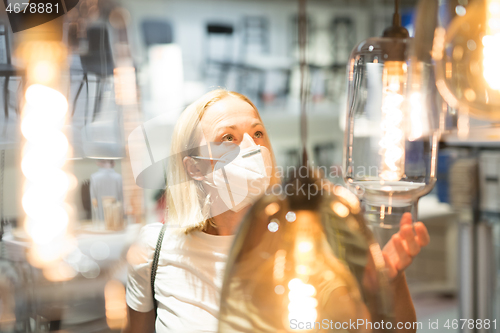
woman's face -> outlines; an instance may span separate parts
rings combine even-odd
[[[199,149],[198,156],[186,156],[183,161],[187,172],[193,180],[200,181],[206,193],[211,194],[213,199],[211,208],[211,212],[214,216],[227,211],[229,209],[226,203],[219,197],[220,193],[214,184],[213,173],[214,168],[218,160],[225,154],[231,152],[238,146],[243,149],[257,145],[265,147],[271,152],[270,142],[268,138],[267,133],[260,119],[256,110],[248,103],[236,97],[226,97],[207,108],[200,122],[199,127],[203,133],[203,137],[199,143]]]
[[[204,137],[199,146],[203,146],[210,142],[216,143],[227,142],[233,143],[240,146],[240,150],[246,148],[252,144],[264,146],[271,151],[270,142],[267,136],[267,133],[260,119],[256,110],[248,103],[236,97],[226,97],[208,108],[205,113],[200,122]]]

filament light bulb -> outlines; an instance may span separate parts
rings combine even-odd
[[[318,301],[316,298],[316,289],[312,284],[308,283],[310,276],[316,273],[317,269],[313,269],[317,264],[317,255],[316,255],[319,230],[310,225],[310,221],[318,218],[314,213],[300,210],[296,212],[296,216],[295,227],[301,231],[297,236],[294,247],[292,261],[295,267],[294,269],[295,273],[291,277],[288,283],[288,298],[286,299],[288,312],[287,318],[288,322],[295,320],[298,322],[314,322],[317,318],[317,309]]]
[[[288,283],[289,291],[288,296],[289,302],[288,309],[289,313],[288,317],[289,321],[295,320],[298,322],[315,322],[317,318],[317,312],[316,308],[318,304],[318,300],[314,297],[316,294],[316,290],[313,285],[305,283],[300,278],[294,278]]]
[[[379,143],[381,148],[380,153],[382,157],[382,163],[379,176],[384,180],[392,181],[396,181],[401,179],[404,172],[404,149],[405,137],[403,127],[404,82],[406,81],[406,63],[402,61],[389,61],[384,64],[383,76],[382,119],[380,124],[382,132],[382,137]]]
[[[423,52],[422,59],[415,53],[422,38],[416,34],[414,39],[410,38],[408,33],[400,24],[395,24],[385,30],[383,37],[372,37],[361,42],[354,48],[349,60],[348,93],[344,147],[344,179],[348,189],[360,199],[364,216],[372,226],[377,237],[382,233],[394,233],[399,227],[402,214],[406,212],[416,212],[418,199],[429,192],[435,184],[435,165],[432,161],[436,158],[437,150],[434,144],[440,136],[434,135],[437,130],[434,112],[438,101],[434,93],[435,85],[434,67],[426,62],[430,57],[430,52]],[[394,15],[394,24],[399,22],[399,15]],[[379,237],[379,241],[384,242],[385,237]],[[333,207],[333,211],[343,211]]]

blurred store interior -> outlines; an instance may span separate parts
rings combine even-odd
[[[164,220],[165,201],[160,178],[143,178],[139,187],[137,173],[168,156],[172,130],[183,109],[206,92],[220,86],[246,95],[255,103],[269,132],[277,163],[287,177],[287,168],[300,163],[300,79],[297,1],[285,0],[82,0],[65,15],[41,26],[13,33],[4,7],[0,12],[0,128],[0,219],[0,332],[120,332],[125,316],[126,263],[134,260],[131,247],[141,225]],[[419,321],[471,318],[500,319],[500,131],[497,120],[462,118],[457,108],[442,102],[446,110],[437,158],[437,181],[432,191],[419,201],[418,218],[428,229],[432,240],[406,272]],[[308,150],[313,164],[327,171],[325,176],[336,185],[345,183],[342,173],[348,97],[348,67],[352,49],[368,37],[380,36],[393,19],[393,0],[308,0],[307,9]],[[402,0],[400,4],[401,22],[413,37],[418,0]],[[448,9],[448,21],[462,15],[472,0],[443,0],[438,3]],[[53,130],[47,141],[37,141],[38,128]],[[495,332],[484,329],[470,330],[457,328],[446,332]],[[29,116],[29,108],[45,111],[48,116]],[[38,225],[29,218],[38,213],[44,222]],[[62,161],[57,160],[59,148],[66,152]],[[45,265],[60,257],[59,265]],[[43,107],[48,98],[55,106]],[[57,114],[66,107],[67,112],[62,118]],[[107,198],[96,200],[100,190]],[[144,161],[145,145],[150,151]],[[425,324],[421,332],[431,331]],[[465,121],[467,136],[463,135]]]

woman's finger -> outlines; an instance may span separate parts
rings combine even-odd
[[[412,217],[411,213],[407,212],[405,213],[404,213],[400,221],[400,228],[404,225],[411,225],[412,223]]]
[[[397,261],[396,268],[399,271],[401,271],[408,267],[412,261],[412,259],[409,255],[404,247],[402,238],[399,234],[395,234],[392,238],[394,246],[396,250],[397,254],[399,260]]]
[[[427,229],[423,223],[421,222],[416,222],[414,226],[415,231],[417,235],[417,242],[419,243],[420,247],[424,247],[428,245],[430,241],[430,237]]]
[[[420,251],[421,248],[418,242],[417,243],[417,238],[413,230],[412,226],[408,225],[403,225],[400,230],[400,234],[406,245],[406,249],[409,255],[413,257],[417,255]]]

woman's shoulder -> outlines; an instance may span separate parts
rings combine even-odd
[[[160,222],[153,223],[147,224],[140,229],[138,237],[136,242],[140,246],[148,250],[153,251],[156,247],[160,233],[164,224]],[[165,225],[163,240],[167,239],[171,240],[178,239],[185,234],[178,228],[169,225]]]

